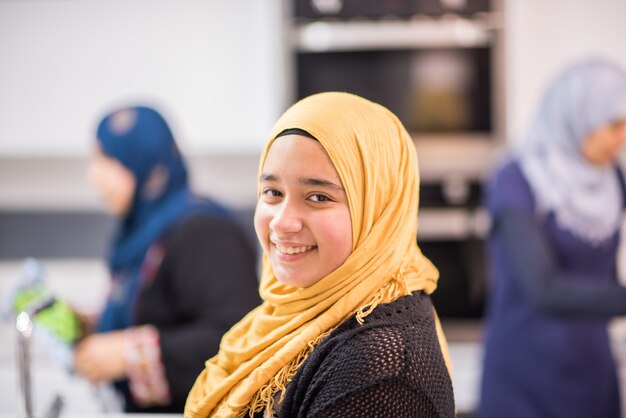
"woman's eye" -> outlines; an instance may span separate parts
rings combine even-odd
[[[309,197],[309,199],[315,202],[322,202],[331,201],[331,199],[329,197],[322,194],[314,194]]]
[[[265,189],[262,194],[267,197],[270,198],[279,197],[281,194],[278,190],[274,189]]]

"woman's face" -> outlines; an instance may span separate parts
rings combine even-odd
[[[116,216],[122,216],[128,213],[131,206],[136,185],[135,178],[131,171],[124,166],[117,160],[106,155],[97,147],[94,153],[89,164],[88,173],[89,180],[101,196],[109,213]]]
[[[626,117],[597,129],[587,136],[583,142],[582,147],[582,152],[587,161],[594,165],[603,166],[614,164],[622,147],[626,142]]]
[[[255,213],[255,229],[262,247],[270,262],[276,278],[283,283],[302,288],[311,286],[343,264],[352,251],[352,228],[347,196],[338,174],[325,150],[318,141],[299,135],[286,135],[275,140],[266,156],[261,177],[261,194]]]

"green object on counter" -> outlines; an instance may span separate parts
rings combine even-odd
[[[63,342],[72,345],[82,336],[82,325],[80,319],[68,304],[55,298],[51,305],[43,309],[36,314],[33,319],[35,324]],[[27,311],[38,305],[51,297],[47,288],[41,281],[19,289],[15,294],[13,307],[16,314],[22,311]]]

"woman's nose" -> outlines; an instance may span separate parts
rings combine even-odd
[[[298,209],[292,204],[286,201],[281,204],[279,208],[272,218],[269,224],[271,230],[280,233],[288,233],[299,232],[302,228],[302,220]]]

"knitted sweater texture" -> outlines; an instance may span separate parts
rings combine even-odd
[[[343,323],[318,345],[302,366],[287,387],[284,401],[277,408],[279,418],[364,417],[394,418],[415,417],[455,417],[455,407],[451,380],[443,358],[436,334],[432,305],[429,297],[420,291],[387,304],[378,306],[365,320],[365,324],[359,324],[354,317]]]

